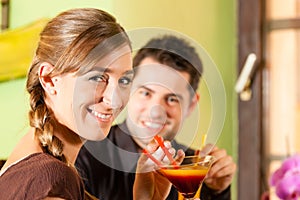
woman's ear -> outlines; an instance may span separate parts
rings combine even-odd
[[[200,99],[200,95],[199,93],[195,93],[195,94],[192,99],[190,103],[186,117],[188,117],[194,110],[196,106],[197,106]]]
[[[39,79],[40,82],[42,86],[46,93],[49,93],[51,95],[55,95],[56,93],[55,86],[54,81],[55,83],[55,77],[52,77],[48,74],[50,74],[54,67],[54,66],[46,62],[42,62],[40,66],[38,71]]]

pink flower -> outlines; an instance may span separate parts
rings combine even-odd
[[[297,200],[300,195],[300,155],[294,155],[294,156],[287,158],[282,164],[280,168],[275,171],[272,175],[270,179],[270,185],[275,187],[276,195],[280,198],[284,200]]]

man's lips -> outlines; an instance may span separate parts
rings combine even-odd
[[[148,128],[151,129],[156,129],[154,130],[162,129],[163,129],[163,128],[165,125],[165,123],[158,122],[148,121],[143,121],[143,125]]]

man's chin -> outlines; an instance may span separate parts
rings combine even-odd
[[[144,148],[154,139],[150,138],[152,139],[149,138],[145,139],[147,138],[142,138],[139,136],[132,136],[133,140],[142,148]]]

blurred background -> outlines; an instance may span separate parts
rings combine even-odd
[[[239,167],[232,188],[233,199],[251,200],[260,198],[262,193],[270,190],[268,184],[269,176],[280,164],[283,159],[299,151],[300,111],[300,0],[229,0],[225,1],[215,0],[191,0],[187,1],[173,0],[155,0],[147,1],[129,0],[125,1],[119,0],[63,0],[1,0],[0,62],[0,159],[6,159],[22,135],[27,131],[28,125],[27,117],[28,105],[28,100],[25,88],[25,77],[36,47],[39,33],[48,19],[67,9],[79,7],[93,7],[102,9],[114,15],[127,31],[145,27],[154,27],[170,29],[191,38],[204,48],[217,67],[222,78],[226,95],[226,112],[224,124],[220,136],[216,142],[220,148],[225,148],[229,154],[233,156]],[[210,125],[212,108],[209,92],[205,83],[200,85],[201,98],[199,108],[201,114],[198,133],[206,132]],[[240,91],[235,92],[235,85],[245,66],[250,71],[245,77],[246,83]],[[201,137],[196,136],[192,144],[195,148],[200,146]],[[255,55],[255,60],[251,63],[247,62],[248,55]]]

